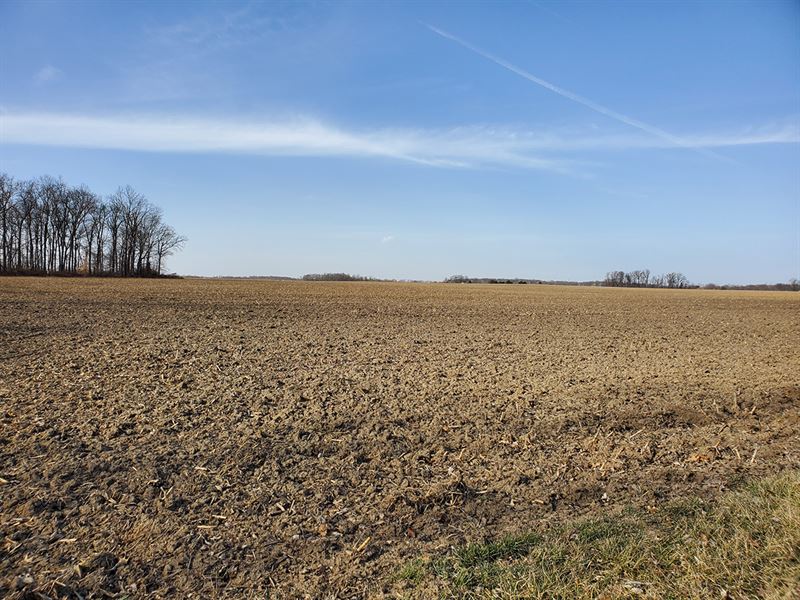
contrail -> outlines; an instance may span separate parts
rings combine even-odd
[[[728,158],[706,149],[695,146],[684,140],[661,129],[615,111],[577,94],[569,91],[538,77],[519,67],[487,52],[456,36],[427,23],[421,23],[435,33],[464,47],[506,69],[561,96],[587,107],[601,114],[657,137],[668,141],[677,146],[687,148],[708,156],[729,161]]]

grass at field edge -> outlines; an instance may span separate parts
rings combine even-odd
[[[752,598],[790,599],[800,597],[800,471],[792,471],[750,483],[711,502],[694,498],[672,502],[652,511],[628,509],[609,517],[581,519],[541,533],[529,533],[454,549],[447,556],[419,558],[404,565],[392,578],[397,597],[487,598],[500,599],[523,598]]]

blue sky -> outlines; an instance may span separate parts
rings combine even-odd
[[[50,173],[105,195],[128,183],[164,209],[167,221],[190,239],[184,251],[170,260],[169,268],[182,274],[241,275],[343,271],[383,277],[437,279],[453,274],[595,280],[611,269],[680,270],[695,282],[773,282],[800,276],[800,2],[531,2],[405,3],[0,2],[0,169],[22,179]]]

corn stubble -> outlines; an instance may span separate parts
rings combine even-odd
[[[236,597],[360,597],[402,594],[405,585],[418,595],[438,594],[453,581],[428,574],[427,566],[471,547],[473,567],[511,538],[515,561],[534,548],[532,541],[579,518],[606,519],[627,508],[656,516],[684,497],[711,503],[728,489],[800,464],[797,430],[800,417],[800,297],[792,293],[602,289],[577,287],[179,280],[124,280],[0,278],[0,574],[1,596]],[[619,593],[635,593],[618,572]]]

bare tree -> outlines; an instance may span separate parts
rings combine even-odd
[[[649,269],[641,269],[628,272],[618,271],[610,271],[606,275],[602,285],[614,287],[656,287],[685,288],[691,286],[688,280],[682,273],[676,272],[668,273],[664,275],[652,276]]]
[[[183,246],[185,239],[164,223],[160,209],[131,187],[122,187],[105,202],[84,186],[70,187],[60,179],[44,177],[34,181],[16,182],[9,176],[0,172],[0,272],[112,274],[130,276],[143,276],[159,274],[163,267],[164,259]]]
[[[7,174],[0,173],[0,227],[2,227],[2,237],[0,240],[0,254],[0,270],[5,271],[9,271],[11,248],[11,240],[10,238],[12,213],[14,208],[13,201],[16,192],[17,186],[13,179]]]
[[[624,286],[625,282],[625,271],[611,271],[606,274],[604,281],[604,285],[612,287],[620,287]]]
[[[666,287],[671,288],[683,288],[688,286],[688,280],[682,273],[676,272],[671,272],[664,275],[665,283]]]
[[[647,287],[649,283],[650,275],[649,269],[631,271],[630,275],[631,285],[635,287]]]
[[[186,238],[177,234],[171,226],[163,224],[157,230],[155,237],[156,273],[161,274],[165,259],[184,246]]]
[[[447,283],[469,283],[471,279],[467,276],[463,275],[453,275],[446,278],[445,281]]]

